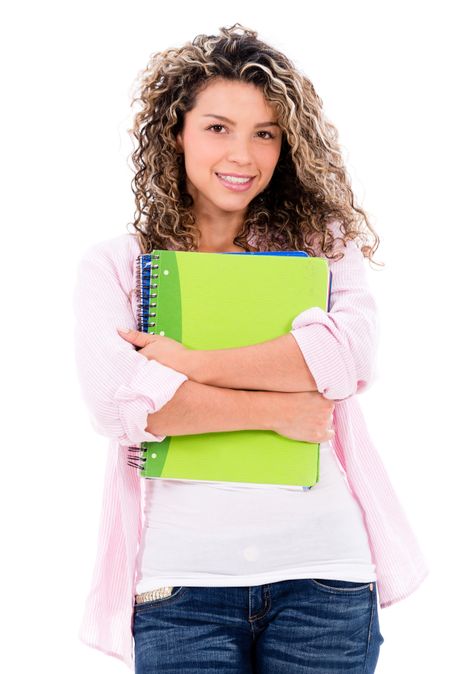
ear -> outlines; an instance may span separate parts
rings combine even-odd
[[[176,136],[176,144],[177,150],[179,153],[183,153],[184,149],[182,134],[180,131]]]

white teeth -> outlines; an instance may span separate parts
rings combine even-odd
[[[237,183],[241,184],[249,182],[252,178],[242,178],[231,176],[227,176],[220,174],[218,174],[222,179],[227,181],[231,183]]]

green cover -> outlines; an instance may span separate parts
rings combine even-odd
[[[329,273],[327,262],[324,258],[237,254],[232,255],[211,253],[156,250],[151,253],[153,282],[158,287],[150,292],[156,293],[155,324],[148,331],[173,338],[192,349],[220,349],[244,346],[270,340],[290,331],[294,317],[304,310],[316,306],[326,310],[328,305]],[[139,474],[145,477],[286,485],[313,486],[319,479],[319,444],[296,441],[270,431],[253,430],[166,437],[162,442],[142,443],[144,467]]]

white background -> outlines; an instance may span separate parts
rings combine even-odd
[[[77,642],[77,632],[93,568],[107,441],[93,431],[80,395],[73,357],[71,297],[76,264],[86,246],[123,233],[134,215],[129,129],[132,83],[152,53],[238,22],[258,31],[261,38],[287,53],[314,84],[329,118],[337,127],[356,197],[368,212],[382,242],[376,258],[386,263],[382,271],[369,271],[379,309],[381,334],[376,382],[360,399],[369,429],[431,567],[431,574],[418,591],[402,602],[379,612],[384,638],[377,674],[448,671],[447,625],[448,578],[447,513],[448,453],[448,270],[448,103],[443,2],[275,2],[178,3],[92,1],[16,3],[2,17],[1,57],[3,100],[1,107],[2,211],[1,256],[3,324],[2,371],[2,617],[6,621],[0,667],[7,674],[38,669],[49,673],[126,672],[125,665]]]

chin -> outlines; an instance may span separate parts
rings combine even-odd
[[[236,195],[236,194],[226,199],[221,199],[213,202],[216,206],[218,208],[225,211],[238,211],[247,208],[250,203],[256,195]]]

